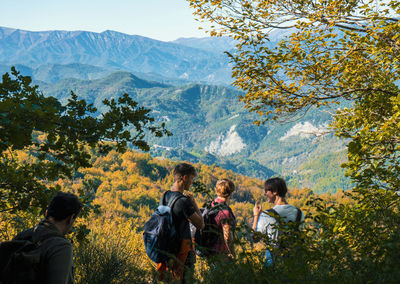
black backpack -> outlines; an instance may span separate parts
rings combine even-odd
[[[150,259],[157,263],[165,262],[172,257],[172,255],[176,253],[179,248],[180,242],[176,230],[172,214],[173,207],[177,200],[184,196],[183,195],[175,197],[169,201],[167,205],[165,205],[165,193],[161,199],[159,205],[149,220],[145,223],[144,227],[143,238],[146,252]]]
[[[196,229],[191,223],[191,232],[195,242],[195,248],[196,254],[202,257],[208,257],[217,253],[213,249],[213,248],[219,239],[223,237],[219,228],[216,223],[215,218],[219,212],[223,210],[228,210],[233,217],[234,215],[232,211],[226,203],[220,203],[214,206],[213,202],[209,202],[205,207],[200,209],[205,225],[204,230]]]
[[[43,283],[43,274],[41,270],[41,249],[40,247],[41,243],[47,239],[58,236],[58,235],[49,234],[42,237],[41,239],[33,241],[31,237],[26,239],[6,241],[0,244],[0,284],[36,284]]]

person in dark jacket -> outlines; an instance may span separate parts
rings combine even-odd
[[[74,283],[73,264],[73,255],[72,244],[64,236],[70,232],[77,216],[82,208],[82,204],[76,195],[69,193],[58,192],[51,200],[47,210],[45,218],[35,227],[19,233],[14,239],[17,240],[30,240],[34,242],[39,242],[39,247],[41,251],[40,272],[40,277],[43,284],[69,284]]]

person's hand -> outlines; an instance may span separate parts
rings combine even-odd
[[[262,211],[262,205],[257,201],[254,206],[253,211],[253,215],[255,216],[259,216]]]

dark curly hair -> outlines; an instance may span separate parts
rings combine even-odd
[[[191,175],[196,176],[197,174],[195,168],[191,165],[187,163],[181,163],[177,165],[176,165],[174,169],[173,174],[175,180],[179,180],[184,176],[189,176]]]
[[[276,177],[275,178],[271,178],[265,181],[264,186],[264,190],[266,191],[277,192],[278,196],[282,197],[286,197],[285,196],[288,190],[287,187],[286,183],[282,178]]]
[[[48,207],[47,211],[46,218],[53,217],[57,221],[61,221],[72,215],[76,218],[83,206],[76,195],[71,193],[59,192],[53,196]]]

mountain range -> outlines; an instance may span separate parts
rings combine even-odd
[[[7,65],[21,64],[32,68],[36,68],[42,65],[55,64],[70,64],[77,63],[99,67],[111,70],[123,70],[131,72],[153,73],[166,77],[213,83],[231,83],[229,60],[225,54],[193,47],[197,44],[178,44],[183,40],[174,42],[164,42],[141,36],[125,34],[113,31],[106,31],[99,33],[80,31],[55,31],[33,32],[9,28],[0,27],[0,63]]]
[[[100,102],[105,98],[112,98],[127,93],[142,105],[151,109],[156,120],[165,122],[168,129],[173,133],[173,137],[151,138],[152,155],[165,158],[219,165],[236,172],[261,178],[265,178],[278,174],[286,176],[293,185],[312,188],[317,191],[335,190],[348,187],[349,183],[339,166],[345,159],[344,142],[329,134],[321,135],[328,131],[327,126],[330,116],[325,110],[310,110],[301,120],[283,123],[269,122],[259,127],[252,123],[256,118],[255,114],[247,112],[243,105],[238,101],[239,91],[229,87],[194,83],[176,86],[142,79],[128,72],[119,71],[102,78],[93,80],[64,79],[54,83],[37,82],[44,94],[54,96],[65,102],[71,90],[99,108],[99,115],[103,110]]]
[[[345,142],[329,134],[328,126],[331,116],[326,109],[312,109],[303,116],[293,121],[282,123],[270,121],[261,126],[253,125],[256,115],[248,112],[237,99],[241,92],[229,86],[231,67],[223,50],[234,50],[234,41],[228,38],[182,38],[172,42],[164,42],[138,36],[134,36],[108,31],[102,33],[54,31],[42,32],[30,32],[0,27],[0,72],[7,72],[12,64],[23,74],[32,76],[44,94],[54,96],[65,102],[72,90],[80,97],[92,102],[102,111],[101,102],[104,98],[116,97],[126,93],[141,104],[151,109],[154,117],[159,121],[164,121],[174,136],[149,139],[152,146],[151,154],[158,157],[219,165],[236,172],[265,179],[276,174],[286,176],[291,186],[308,187],[317,192],[331,191],[350,188],[350,183],[339,165],[346,160]],[[276,34],[271,43],[278,41],[280,35]]]

